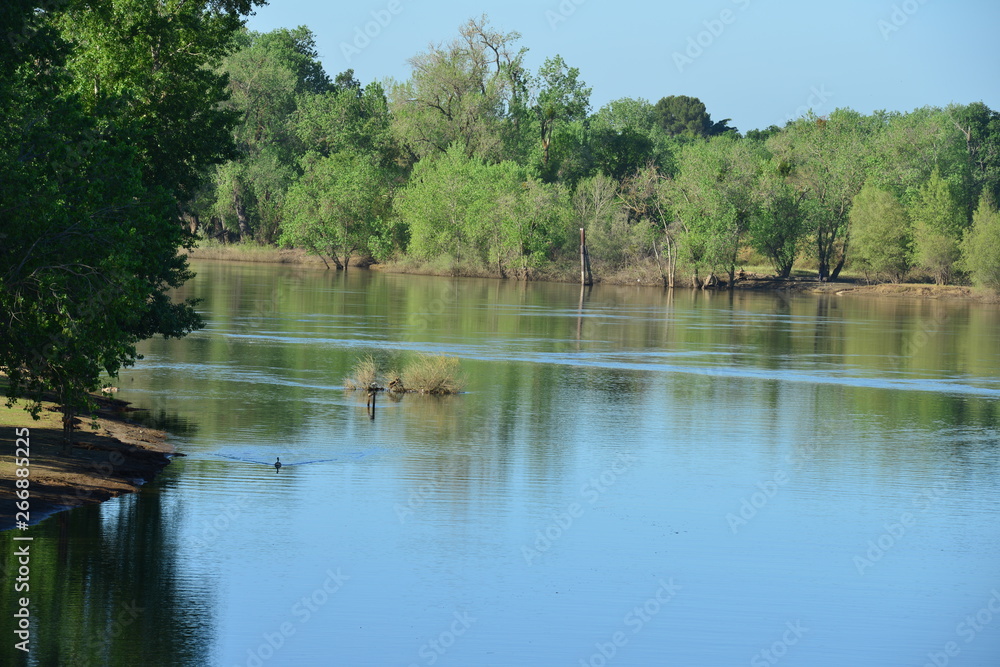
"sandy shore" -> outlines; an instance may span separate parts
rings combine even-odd
[[[25,427],[29,430],[30,487],[30,523],[35,523],[56,512],[134,492],[145,482],[150,480],[168,464],[173,450],[166,442],[165,433],[127,421],[128,404],[124,401],[99,396],[96,421],[88,416],[81,417],[74,433],[72,448],[65,450],[62,443],[61,415],[52,403],[45,403],[40,420],[34,421],[18,404],[11,408],[0,407],[0,530],[7,530],[15,526],[16,448],[24,444],[17,442]]]

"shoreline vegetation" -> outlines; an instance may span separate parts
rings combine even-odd
[[[817,275],[804,272],[784,278],[761,273],[747,272],[742,280],[737,277],[734,288],[738,290],[777,291],[816,294],[921,298],[927,299],[967,300],[988,303],[1000,303],[1000,295],[989,290],[960,285],[939,285],[931,283],[880,283],[866,284],[863,278],[843,274],[837,281],[820,281]],[[199,245],[187,251],[189,259],[197,261],[217,261],[290,265],[321,269],[325,268],[321,259],[301,249],[271,247],[252,244],[211,244]],[[350,270],[371,270],[387,273],[435,276],[502,279],[497,275],[451,267],[445,268],[432,264],[406,260],[359,266],[352,262]],[[661,277],[653,271],[615,272],[609,275],[594,274],[594,283],[619,286],[664,287]],[[533,282],[579,283],[579,268],[552,273],[548,276],[535,278]],[[694,289],[690,282],[680,279],[675,283],[677,288]]]
[[[30,474],[30,526],[58,512],[136,492],[166,467],[174,456],[180,456],[166,440],[166,433],[128,420],[126,416],[132,410],[126,401],[102,396],[92,396],[96,409],[92,414],[77,418],[70,448],[64,446],[61,408],[51,401],[43,401],[37,422],[18,404],[8,407],[0,405],[0,448],[13,454],[0,457],[0,494],[15,498],[15,442],[21,428],[29,428]],[[0,503],[0,532],[15,528],[15,503]]]

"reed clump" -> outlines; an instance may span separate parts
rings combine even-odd
[[[459,393],[463,387],[463,382],[458,373],[458,359],[453,357],[426,355],[422,354],[406,363],[399,377],[406,391],[438,395]]]
[[[371,355],[366,355],[355,364],[351,376],[345,380],[345,387],[349,390],[386,391],[393,393],[417,393],[437,395],[457,394],[461,392],[464,382],[458,370],[459,362],[457,358],[438,355],[419,354],[406,361],[398,372],[390,368],[386,362]]]
[[[367,355],[356,362],[352,371],[352,375],[345,380],[345,387],[349,390],[362,390],[367,389],[373,384],[381,387],[380,382],[380,365],[377,359],[372,355]]]

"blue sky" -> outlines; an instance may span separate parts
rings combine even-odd
[[[495,28],[522,33],[519,44],[528,48],[527,63],[533,72],[548,57],[559,53],[592,89],[593,110],[619,97],[643,97],[653,102],[666,95],[699,96],[715,120],[729,117],[741,131],[782,123],[811,107],[821,115],[841,106],[867,113],[877,109],[908,111],[920,106],[981,101],[1000,111],[1000,4],[993,0],[841,0],[829,2],[793,2],[785,0],[713,0],[706,2],[603,0],[482,1],[478,3],[420,0],[357,0],[350,3],[325,0],[273,0],[248,21],[251,29],[263,31],[306,24],[314,33],[324,67],[331,76],[352,67],[361,83],[388,78],[406,79],[411,71],[406,60],[434,43],[451,41],[464,21],[486,12]]]

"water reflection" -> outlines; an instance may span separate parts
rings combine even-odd
[[[781,664],[917,664],[951,637],[956,623],[996,586],[998,434],[999,311],[989,306],[916,301],[508,283],[202,262],[182,296],[203,298],[209,328],[182,341],[149,341],[142,364],[124,378],[122,394],[171,430],[184,453],[143,495],[64,515],[37,528],[51,551],[51,574],[40,583],[50,603],[77,610],[68,617],[46,607],[37,618],[61,618],[46,660],[83,651],[98,665],[140,655],[142,664],[541,664],[584,664],[617,632],[627,633],[613,664],[746,664],[799,618],[809,630]],[[460,356],[468,390],[460,396],[378,396],[377,419],[369,419],[365,393],[342,389],[355,361],[368,352],[397,360],[420,351]],[[862,576],[854,563],[905,510],[919,517],[896,547]],[[91,650],[81,641],[107,629],[133,598],[145,609],[125,633]],[[655,598],[663,583],[681,586],[640,624],[632,610]],[[970,664],[997,656],[985,634],[963,651]],[[448,651],[432,648],[444,636]]]

